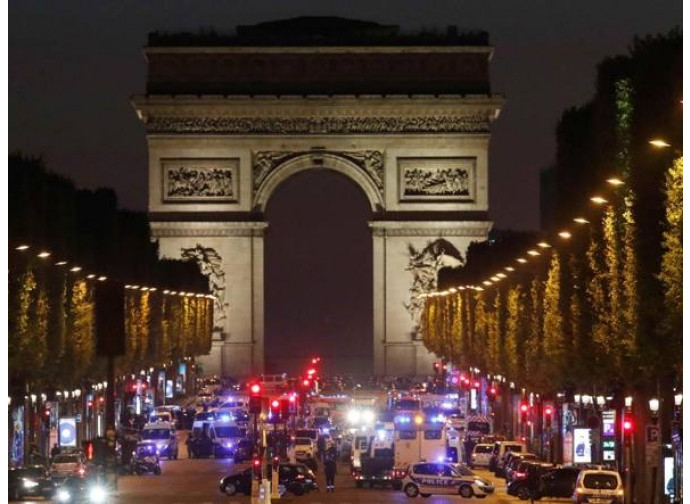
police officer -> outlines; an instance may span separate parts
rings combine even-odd
[[[337,466],[337,452],[335,446],[332,444],[330,444],[323,455],[324,471],[326,479],[326,491],[333,493],[334,491],[334,480],[336,472]]]

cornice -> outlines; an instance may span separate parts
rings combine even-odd
[[[372,221],[368,223],[374,237],[394,236],[417,237],[425,237],[429,236],[438,237],[450,236],[459,237],[486,237],[493,224],[491,221],[387,221]]]
[[[263,236],[268,225],[266,222],[158,222],[152,221],[150,225],[153,238],[168,237],[252,237]]]
[[[269,47],[253,46],[148,46],[144,48],[145,54],[341,54],[345,53],[354,54],[373,54],[436,53],[455,54],[459,53],[470,54],[483,54],[492,55],[494,50],[493,46],[467,46],[461,45],[457,46],[449,45],[440,46],[431,45],[407,46],[403,45],[395,46],[303,46],[286,46]]]

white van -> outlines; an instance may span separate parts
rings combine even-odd
[[[489,470],[492,470],[496,476],[504,476],[504,467],[506,455],[508,452],[517,453],[526,453],[527,451],[526,444],[521,441],[498,441],[494,443],[493,452],[489,466]]]
[[[158,455],[170,459],[178,459],[178,443],[175,426],[170,422],[153,422],[145,425],[142,430],[139,437],[141,441],[150,441],[155,442]]]
[[[220,422],[211,422],[208,427],[208,436],[212,443],[213,454],[215,458],[227,457],[232,456],[239,441],[245,438],[247,433],[246,428],[242,428],[238,426],[233,422]]]
[[[473,470],[476,467],[488,467],[490,462],[491,457],[493,452],[493,444],[487,443],[480,443],[475,445],[472,452],[470,460],[470,466]]]

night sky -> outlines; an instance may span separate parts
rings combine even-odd
[[[142,50],[150,31],[192,31],[211,27],[220,32],[229,32],[236,26],[300,16],[338,16],[398,25],[407,30],[455,25],[462,29],[485,29],[495,50],[491,64],[492,92],[504,94],[507,102],[493,127],[490,154],[490,215],[499,229],[538,229],[538,175],[555,157],[555,126],[563,109],[585,103],[593,93],[597,63],[605,57],[625,53],[634,35],[664,33],[682,22],[682,0],[577,1],[451,0],[378,2],[354,0],[335,2],[296,0],[288,2],[247,1],[57,1],[13,0],[9,5],[8,79],[9,83],[9,149],[43,157],[48,168],[70,177],[80,188],[111,187],[116,191],[122,208],[145,211],[147,202],[147,169],[145,132],[128,101],[132,95],[144,93],[146,66]],[[362,365],[371,361],[371,240],[366,221],[370,214],[364,196],[345,178],[316,172],[293,178],[278,190],[268,206],[269,233],[266,243],[267,364],[281,368],[290,364],[278,360],[280,356],[297,357],[304,345],[288,345],[284,342],[313,341],[312,350],[359,359]],[[342,359],[338,367],[355,370]]]

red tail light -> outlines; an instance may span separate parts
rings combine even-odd
[[[526,477],[526,473],[525,472],[521,472],[515,471],[514,473],[515,479],[522,479]]]

